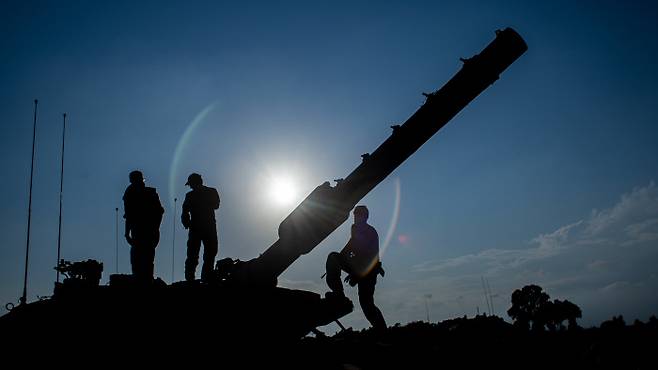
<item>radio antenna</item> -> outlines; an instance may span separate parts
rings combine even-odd
[[[58,232],[57,253],[57,262],[56,266],[60,265],[59,264],[61,252],[61,241],[62,219],[63,190],[64,163],[65,143],[66,122],[66,118],[67,114],[63,112],[63,126],[62,143],[61,162],[60,185],[59,208]],[[56,282],[59,282],[60,274],[60,270],[56,268],[57,272]]]
[[[35,149],[36,133],[37,115],[37,111],[38,101],[36,98],[34,101],[34,110],[33,131],[32,154],[31,165],[29,190],[28,213],[27,233],[26,250],[23,291],[22,295],[20,299],[20,305],[26,304],[28,271],[29,261],[30,234],[31,220],[32,193],[33,185],[33,175],[34,169]]]

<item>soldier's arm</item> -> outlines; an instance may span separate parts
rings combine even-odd
[[[129,206],[129,202],[126,201],[126,197],[125,193],[123,198],[124,204],[124,213],[123,217],[125,220],[125,224],[124,235],[126,239],[130,242],[130,234],[132,227],[131,223],[131,219],[129,216],[131,211]]]
[[[133,223],[131,219],[130,218],[126,218],[125,223],[125,235],[124,233],[125,238],[129,245],[133,246],[133,237],[131,236],[133,228]]]
[[[372,241],[373,245],[373,250],[376,251],[377,256],[378,258],[379,252],[379,236],[375,228],[374,227],[372,228],[373,234],[371,243]]]
[[[218,209],[220,204],[220,198],[217,190],[216,189],[212,189],[214,190],[214,200],[213,207],[214,209]]]
[[[190,217],[190,207],[189,194],[187,194],[184,201],[182,206],[181,221],[185,229],[189,228],[191,220]]]
[[[344,256],[349,257],[351,252],[352,252],[352,240],[350,239],[340,252],[340,254]]]
[[[157,202],[157,206],[158,204],[160,214],[163,215],[165,211],[165,210],[162,205],[158,194],[159,193],[155,192],[155,198]]]
[[[154,188],[153,190],[153,194],[154,202],[153,200],[154,210],[154,222],[158,221],[157,222],[158,227],[161,224],[165,210],[162,206],[159,196],[156,190]]]
[[[351,257],[354,253],[354,247],[355,241],[354,243],[355,237],[355,225],[352,225],[351,230],[351,237],[350,239],[345,246],[340,252],[340,254],[346,257]]]

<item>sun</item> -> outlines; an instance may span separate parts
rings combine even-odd
[[[280,206],[290,205],[297,197],[297,189],[294,182],[291,178],[285,177],[279,177],[272,179],[271,183],[269,186],[269,196],[273,203]]]

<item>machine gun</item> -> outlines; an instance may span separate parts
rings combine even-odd
[[[53,295],[58,297],[82,295],[91,290],[98,288],[101,280],[103,268],[103,263],[90,259],[83,261],[73,262],[61,259],[55,269],[66,277],[61,283],[56,282],[54,288]]]
[[[103,264],[95,260],[89,259],[85,261],[72,262],[61,259],[55,269],[66,276],[62,284],[78,284],[88,286],[90,287],[99,285],[102,276]]]
[[[461,70],[440,89],[425,95],[427,101],[402,125],[392,126],[392,134],[373,153],[362,155],[362,162],[344,179],[339,180],[333,188],[327,181],[313,190],[280,225],[278,231],[279,239],[258,257],[249,261],[230,264],[224,262],[222,266],[233,270],[220,275],[230,277],[229,281],[242,285],[275,286],[279,275],[283,272],[302,255],[311,251],[348,218],[350,210],[366,195],[483,91],[497,80],[500,74],[527,50],[527,45],[517,32],[510,28],[496,32],[496,38],[480,53],[470,58],[460,59],[463,63]]]

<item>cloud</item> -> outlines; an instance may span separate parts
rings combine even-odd
[[[570,234],[573,234],[573,230],[576,229],[583,224],[583,219],[576,222],[562,227],[551,233],[547,234],[542,234],[532,240],[535,243],[539,244],[538,250],[544,250],[546,254],[554,254],[547,251],[554,251],[563,248],[565,244],[569,241]]]
[[[658,240],[658,218],[654,218],[652,219],[637,223],[626,226],[624,230],[629,238],[629,240],[623,244],[625,245],[631,245],[643,242]]]
[[[481,274],[483,273],[490,274],[508,267],[519,267],[529,262],[539,260],[557,255],[568,246],[567,242],[569,241],[571,231],[583,225],[583,220],[562,227],[551,233],[546,234],[542,234],[532,239],[531,243],[537,245],[537,247],[521,249],[486,249],[476,254],[470,254],[446,259],[429,261],[414,266],[413,270],[417,272],[447,272],[451,270],[468,268],[470,266],[477,265]]]
[[[652,181],[648,186],[636,188],[630,193],[622,195],[620,201],[612,207],[601,211],[593,210],[589,218],[565,225],[552,232],[540,235],[530,240],[536,247],[520,249],[487,249],[475,254],[470,254],[446,259],[429,261],[412,267],[417,272],[443,272],[476,264],[487,268],[483,270],[490,274],[505,268],[517,268],[527,263],[556,256],[579,246],[597,245],[605,243],[616,243],[621,246],[633,245],[638,243],[658,240],[658,189]]]
[[[616,281],[601,288],[600,290],[603,292],[617,291],[619,290],[623,291],[627,289],[627,288],[632,285],[628,282],[626,281]]]
[[[587,223],[586,233],[591,237],[601,235],[605,235],[611,232],[632,224],[645,222],[650,219],[655,218],[658,214],[658,189],[653,181],[648,186],[635,188],[631,193],[623,194],[619,202],[611,208],[601,211],[593,210]]]
[[[602,270],[607,268],[609,264],[607,261],[601,260],[595,260],[587,264],[587,269],[593,271]]]
[[[652,182],[643,187],[636,187],[630,192],[622,195],[617,203],[606,209],[591,211],[587,217],[564,225],[551,232],[541,234],[531,239],[529,245],[506,249],[488,248],[476,253],[416,264],[412,269],[415,279],[396,286],[395,295],[391,299],[408,299],[415,304],[399,307],[407,311],[415,307],[415,315],[422,315],[417,298],[429,293],[446,304],[442,312],[448,315],[462,307],[485,307],[481,276],[487,277],[492,284],[493,291],[501,296],[500,300],[509,306],[509,296],[513,290],[534,282],[544,287],[553,298],[570,299],[582,306],[585,315],[589,312],[609,316],[624,312],[630,316],[643,310],[628,303],[649,300],[653,307],[658,307],[658,298],[648,298],[658,287],[653,270],[658,258],[658,187]],[[597,324],[606,317],[591,317],[589,323]],[[620,297],[626,297],[623,305]],[[456,297],[463,297],[457,303]]]

